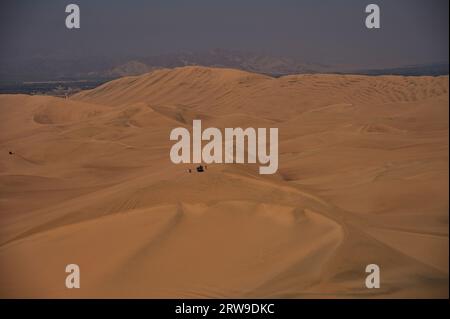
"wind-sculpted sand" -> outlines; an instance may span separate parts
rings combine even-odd
[[[0,297],[137,297],[141,298],[184,297],[285,297],[289,298],[448,297],[448,219],[449,215],[448,186],[448,77],[424,77],[328,75],[296,75],[277,78],[235,70],[197,67],[158,70],[141,76],[122,78],[65,99],[45,96],[0,95]],[[211,127],[277,127],[279,131],[279,169],[275,175],[258,175],[258,164],[210,164],[204,173],[188,172],[195,164],[173,164],[169,159],[171,129],[182,126],[190,129],[194,118]],[[81,270],[81,289],[65,288],[65,265],[77,263]],[[365,266],[373,263],[381,267],[381,289],[365,288]]]

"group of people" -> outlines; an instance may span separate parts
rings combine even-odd
[[[207,168],[206,164],[205,166],[200,165],[196,167],[197,172],[204,172]],[[188,169],[188,172],[191,173],[192,171],[192,169]]]

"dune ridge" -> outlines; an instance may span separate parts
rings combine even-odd
[[[123,297],[127,298],[198,297],[376,298],[383,297],[448,297],[448,76],[427,77],[337,75],[295,75],[276,78],[237,70],[200,67],[185,67],[158,70],[139,76],[121,78],[65,99],[46,96],[0,95],[0,297]],[[204,173],[187,173],[194,165],[170,163],[169,131],[178,126],[190,128],[193,119],[201,119],[206,127],[279,127],[279,169],[275,175],[260,176],[255,164],[210,164]],[[66,290],[64,268],[69,263],[80,264],[82,289]],[[382,285],[380,289],[365,289],[365,266],[371,263],[381,265]]]

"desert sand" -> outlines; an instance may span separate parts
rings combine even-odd
[[[448,76],[426,77],[331,75],[294,75],[277,78],[230,69],[194,67],[157,70],[141,76],[121,78],[65,99],[47,96],[0,95],[0,297],[76,298],[81,297],[166,298],[250,297],[287,298],[447,298],[449,281],[449,187]],[[170,131],[179,125],[190,129],[193,119],[200,119],[208,127],[279,127],[279,169],[275,175],[259,175],[256,164],[210,164],[204,173],[187,172],[194,164],[175,165],[170,160]],[[365,267],[373,262],[381,268],[381,288],[367,290]],[[81,268],[81,289],[67,289],[65,267],[73,262]]]

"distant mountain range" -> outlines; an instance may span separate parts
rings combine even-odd
[[[428,64],[412,65],[401,67],[395,68],[377,69],[373,69],[361,70],[357,73],[368,75],[397,75],[412,76],[429,75],[433,76],[442,75],[449,75],[449,63],[434,63],[432,64]]]
[[[387,74],[402,75],[441,75],[448,74],[449,67],[447,62],[422,65],[414,65],[385,69],[365,69],[305,62],[300,59],[222,49],[216,49],[202,52],[184,52],[145,57],[110,58],[98,57],[78,59],[37,58],[17,61],[0,61],[0,82],[23,81],[52,81],[88,79],[110,79],[125,76],[142,74],[158,68],[169,68],[192,65],[197,65],[213,67],[224,67],[237,69],[274,76],[279,76],[291,74],[320,73],[351,73],[371,75],[383,75]]]

